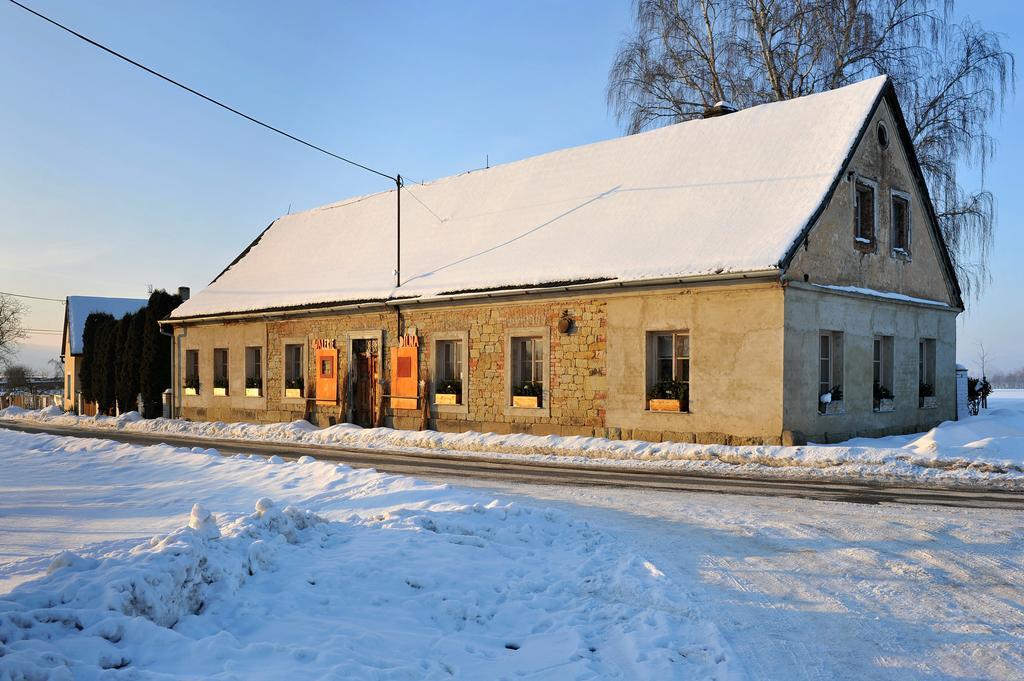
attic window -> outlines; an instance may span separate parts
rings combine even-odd
[[[911,217],[909,195],[893,190],[892,197],[891,217],[892,225],[892,256],[897,257],[909,258],[910,252],[911,226]]]
[[[875,228],[876,213],[875,198],[875,188],[873,184],[858,177],[855,184],[854,210],[855,234],[855,246],[862,251],[874,251],[876,229]]]
[[[878,143],[883,149],[888,147],[889,143],[889,137],[887,129],[884,123],[879,123],[877,127],[877,137]]]

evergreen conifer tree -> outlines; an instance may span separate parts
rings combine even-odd
[[[170,294],[159,288],[151,294],[147,306],[139,314],[145,314],[146,319],[142,337],[142,348],[140,370],[140,386],[145,405],[145,418],[153,418],[161,414],[162,392],[171,386],[171,338],[160,333],[158,321],[164,319],[182,302],[180,296]]]

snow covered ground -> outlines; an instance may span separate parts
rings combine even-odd
[[[582,679],[922,679],[929,678],[1020,679],[1024,671],[1024,512],[846,504],[803,500],[612,489],[506,485],[479,481],[470,489],[307,460],[291,463],[260,457],[221,457],[215,452],[0,431],[0,679],[34,668],[41,678],[96,678],[106,666],[129,678]]]
[[[491,494],[308,460],[286,463],[275,457],[221,457],[216,451],[132,446],[107,441],[0,432],[0,679],[93,679],[120,669],[120,678],[570,679],[738,679],[741,669],[715,628],[658,566],[614,536],[565,511],[500,499]]]
[[[409,431],[384,428],[366,429],[345,423],[320,430],[305,421],[274,424],[203,422],[164,419],[142,420],[134,411],[118,418],[63,415],[58,410],[28,411],[12,408],[0,411],[0,419],[6,419],[217,439],[261,441],[420,452],[443,451],[446,455],[480,457],[496,460],[519,459],[610,467],[637,467],[751,477],[903,482],[949,486],[991,486],[1024,490],[1024,391],[997,391],[984,414],[957,422],[946,422],[926,433],[875,439],[857,439],[838,444],[796,447],[705,445],[669,442],[620,441],[601,438]]]

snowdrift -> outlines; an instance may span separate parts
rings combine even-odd
[[[1024,487],[1024,409],[992,409],[980,416],[957,422],[945,422],[925,434],[870,439],[860,438],[837,444],[794,447],[706,445],[670,442],[623,441],[592,437],[543,436],[465,432],[406,431],[341,424],[321,429],[303,421],[270,424],[195,422],[173,419],[141,420],[134,411],[119,417],[82,417],[10,410],[0,411],[0,418],[45,422],[67,425],[226,440],[292,443],[307,445],[438,453],[495,460],[525,460],[595,466],[632,467],[729,475],[851,480],[910,481],[919,484]]]

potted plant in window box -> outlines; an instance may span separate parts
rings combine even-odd
[[[513,406],[520,408],[540,408],[543,389],[539,383],[532,381],[528,381],[521,384],[514,386],[512,390],[513,396]]]
[[[937,399],[935,396],[935,390],[933,384],[924,383],[919,384],[919,404],[921,408],[935,408],[937,405]]]
[[[251,377],[246,379],[246,386],[245,393],[246,397],[258,397],[261,395],[262,385],[262,380],[259,378],[253,378]]]
[[[303,394],[304,384],[303,378],[299,377],[297,378],[287,379],[285,383],[285,398],[302,398]]]
[[[195,396],[199,394],[200,385],[198,377],[187,377],[184,382],[184,391],[186,396]]]
[[[889,388],[875,381],[873,389],[874,410],[878,412],[890,412],[894,410],[894,396]]]
[[[216,396],[226,396],[228,388],[228,379],[225,377],[215,377],[213,393]]]
[[[688,399],[687,388],[684,383],[674,380],[664,380],[655,384],[648,392],[648,403],[650,411],[675,412],[688,411]]]
[[[451,379],[438,384],[435,390],[434,401],[435,405],[459,405],[461,398],[462,384],[460,380]]]
[[[836,386],[819,396],[819,412],[826,415],[834,415],[844,413],[843,393],[841,386]]]

